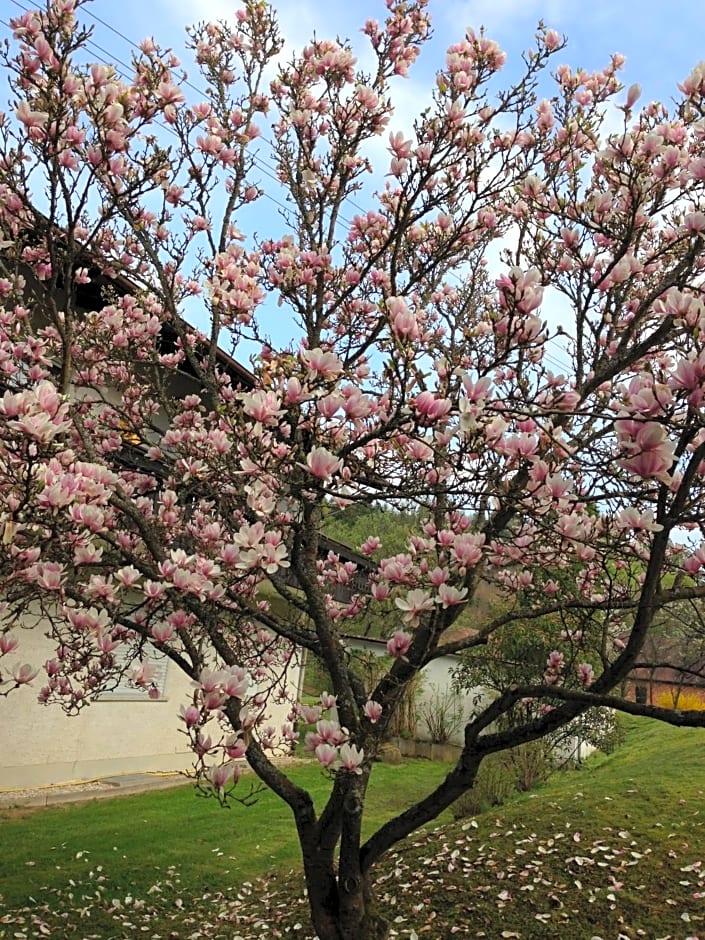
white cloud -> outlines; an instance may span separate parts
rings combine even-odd
[[[464,2],[444,5],[437,9],[436,15],[443,18],[444,26],[456,33],[471,25],[476,31],[482,26],[486,26],[489,37],[494,39],[493,31],[512,32],[519,29],[526,35],[526,23],[534,27],[541,18],[549,26],[553,26],[561,20],[565,20],[565,13],[569,6],[566,0],[464,0]]]
[[[327,4],[314,3],[307,0],[284,0],[278,3],[273,4],[276,11],[281,33],[287,42],[285,52],[287,56],[294,50],[299,50],[310,41],[314,33],[321,38],[331,38],[337,35],[354,40],[357,32],[363,24],[365,17],[355,6],[344,6],[335,2]],[[159,0],[165,16],[184,25],[197,21],[209,21],[222,20],[233,22],[238,5],[234,0],[200,0],[196,10],[191,0]]]

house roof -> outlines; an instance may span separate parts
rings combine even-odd
[[[671,685],[705,688],[705,640],[688,638],[651,635],[647,640],[642,650],[637,664],[628,677],[635,682],[655,682]]]
[[[76,284],[76,300],[84,310],[100,310],[105,304],[105,287],[111,287],[122,295],[135,295],[143,289],[123,273],[105,274],[98,262],[93,258],[88,265],[90,280],[87,284]],[[256,383],[255,375],[238,361],[219,347],[217,351],[217,357],[220,364],[235,381],[251,389]],[[163,322],[160,337],[163,346],[176,348],[177,331]],[[187,363],[183,363],[182,372],[193,373]],[[196,329],[184,321],[187,330],[197,334]]]

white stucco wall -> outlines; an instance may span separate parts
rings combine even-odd
[[[445,692],[452,693],[452,673],[459,663],[459,658],[455,656],[443,656],[430,662],[421,672],[422,680],[421,688],[417,701],[417,708],[421,709],[433,698],[434,690],[439,690],[441,694]],[[345,643],[349,648],[369,652],[379,656],[387,655],[385,642],[354,637],[345,637]],[[473,711],[474,694],[461,695],[457,696],[463,708],[463,721],[448,743],[463,744],[463,724],[469,718]],[[427,724],[420,714],[417,729],[417,739],[422,740],[431,740]]]
[[[90,704],[79,715],[69,717],[56,705],[43,706],[37,703],[37,692],[41,685],[41,672],[32,685],[15,690],[6,698],[0,698],[0,789],[40,786],[137,772],[174,772],[188,769],[192,762],[185,735],[178,731],[182,724],[178,719],[179,706],[188,704],[192,691],[191,681],[171,662],[167,668],[163,699],[157,700],[142,699],[116,700],[110,697]],[[38,629],[19,631],[21,647],[8,657],[11,665],[16,661],[40,664],[52,655],[52,645]],[[285,721],[288,705],[273,705],[269,710],[272,724],[278,727]],[[292,669],[290,680],[296,689],[299,669]]]

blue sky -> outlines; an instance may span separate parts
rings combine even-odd
[[[506,72],[510,74],[520,52],[530,42],[538,19],[568,36],[569,46],[561,58],[573,66],[596,68],[605,63],[611,52],[618,51],[627,56],[625,83],[639,81],[648,98],[670,99],[677,84],[697,62],[705,59],[705,2],[701,0],[643,0],[639,4],[625,0],[429,0],[435,35],[411,78],[409,91],[428,87],[448,45],[462,36],[466,26],[486,26],[489,35],[510,54]],[[233,16],[238,0],[113,0],[94,0],[84,8],[90,22],[92,13],[135,42],[149,35],[181,52],[184,26],[196,20]],[[279,11],[283,35],[299,48],[315,30],[320,37],[339,35],[360,41],[359,28],[367,17],[383,19],[385,14],[384,0],[281,0],[273,5]],[[97,21],[94,41],[112,56],[128,60],[130,44]],[[11,17],[32,4],[32,0],[2,0],[0,18]]]
[[[568,36],[569,44],[561,59],[575,66],[598,68],[616,50],[627,56],[625,81],[642,83],[647,98],[670,99],[677,84],[697,62],[705,59],[705,3],[701,0],[673,0],[669,3],[642,0],[641,4],[623,0],[455,0],[429,0],[435,34],[411,80],[428,87],[448,45],[462,36],[466,27],[485,25],[489,34],[509,53],[508,73],[522,49],[530,42],[538,19]],[[185,24],[196,20],[231,16],[237,4],[229,0],[120,0],[95,0],[85,8],[136,41],[149,34],[180,49]],[[297,47],[305,43],[314,29],[320,37],[338,34],[359,40],[359,29],[366,17],[384,19],[384,0],[327,0],[323,3],[306,0],[283,0],[273,5],[279,11],[283,34]],[[94,40],[118,56],[128,56],[130,47],[98,22]],[[15,7],[14,0],[4,0],[3,6]]]

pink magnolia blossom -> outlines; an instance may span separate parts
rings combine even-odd
[[[308,368],[310,374],[327,380],[337,377],[342,370],[342,363],[338,356],[331,352],[326,352],[319,348],[301,351],[301,359]]]
[[[668,480],[668,473],[674,461],[674,448],[662,425],[655,422],[644,422],[620,420],[615,423],[622,449],[628,454],[633,455],[621,459],[620,463],[626,470],[635,475],[647,479]]]
[[[388,641],[386,646],[388,654],[395,658],[402,658],[407,652],[413,639],[412,635],[404,631],[397,631]]]
[[[224,670],[223,674],[221,687],[224,694],[232,698],[243,699],[246,695],[250,685],[250,679],[247,673],[242,667],[236,666],[231,666]]]
[[[147,661],[139,661],[129,670],[128,675],[131,682],[136,686],[142,688],[146,688],[152,684],[157,675],[157,669],[153,664]]]
[[[634,531],[638,531],[655,532],[662,531],[663,526],[656,523],[653,509],[641,511],[633,507],[627,507],[618,514],[616,521],[619,528],[628,529]]]
[[[201,717],[199,709],[193,705],[186,706],[188,707],[181,706],[180,711],[180,716],[186,725],[187,728],[191,728],[196,726],[201,722]]]
[[[549,655],[547,662],[547,667],[554,671],[560,671],[564,665],[564,655],[560,651],[554,650]]]
[[[272,392],[259,390],[252,393],[243,394],[242,398],[244,411],[257,421],[265,425],[273,425],[277,423],[283,413],[278,396]]]
[[[15,650],[19,644],[17,637],[13,634],[5,631],[0,637],[0,655],[4,655]]]
[[[702,568],[703,564],[701,560],[695,556],[691,556],[685,560],[683,565],[684,569],[687,573],[691,575],[695,574]]]
[[[453,586],[441,583],[438,589],[438,595],[437,602],[441,604],[444,609],[464,603],[469,590],[465,587],[459,589]]]
[[[131,566],[125,566],[116,571],[114,576],[116,580],[120,582],[124,587],[129,588],[133,587],[137,584],[141,577],[140,573],[134,566],[130,565]]]
[[[420,336],[420,332],[417,317],[409,309],[404,299],[400,297],[392,297],[387,300],[387,306],[390,313],[393,331],[400,339],[407,340],[417,340]]]
[[[372,700],[370,700],[365,703],[364,709],[364,713],[373,725],[378,721],[382,714],[383,708],[380,703]]]
[[[312,475],[324,481],[328,481],[335,473],[339,472],[343,464],[342,460],[337,458],[324,447],[317,447],[307,455],[307,465]]]
[[[415,409],[420,416],[430,422],[436,422],[448,415],[451,409],[451,403],[448,399],[435,397],[432,392],[424,391],[415,398],[413,404]]]
[[[213,786],[217,790],[224,790],[230,783],[236,783],[236,776],[240,774],[236,766],[231,761],[223,764],[211,767],[208,772],[208,776]]]
[[[229,735],[225,743],[225,751],[229,758],[236,760],[244,757],[247,749],[247,745],[246,742],[240,734]]]
[[[243,731],[247,731],[255,725],[257,718],[255,710],[248,705],[244,705],[240,710],[239,715],[239,719]]]
[[[341,728],[337,721],[321,719],[316,723],[316,733],[321,741],[337,746],[345,739],[345,734]]]
[[[390,595],[390,589],[389,584],[383,583],[373,582],[370,588],[372,596],[378,601],[386,600]]]
[[[395,603],[398,608],[404,612],[402,618],[405,623],[410,623],[414,624],[418,623],[420,615],[433,609],[433,600],[430,594],[420,589],[415,589],[408,592],[404,598],[395,598]]]
[[[344,404],[344,400],[342,396],[337,393],[325,396],[317,401],[316,406],[319,412],[326,418],[330,420],[340,411]]]
[[[561,40],[560,34],[555,29],[548,29],[544,35],[544,43],[549,50],[555,50],[560,46]]]
[[[49,114],[46,112],[33,110],[27,102],[21,101],[15,110],[17,118],[29,129],[36,129],[43,128],[49,120]]]
[[[58,591],[62,586],[65,575],[63,565],[53,562],[46,562],[38,564],[27,571],[27,577],[34,581],[41,587],[49,591]]]
[[[578,666],[578,675],[581,682],[584,687],[590,686],[594,680],[594,671],[592,666],[587,663],[580,663]]]
[[[322,742],[317,745],[314,752],[316,758],[324,768],[328,768],[332,766],[338,758],[338,752],[337,748],[327,743]]]
[[[33,413],[27,413],[16,419],[12,424],[18,430],[44,444],[52,443],[56,436],[68,430],[70,426],[67,421],[59,421],[45,413],[37,412]]]
[[[168,643],[174,635],[175,631],[173,625],[167,622],[168,623],[155,623],[152,629],[152,635],[156,643]]]
[[[482,548],[485,538],[483,534],[472,534],[468,533],[454,539],[452,545],[452,552],[459,564],[465,567],[471,567],[477,564],[482,556]]]
[[[320,719],[322,712],[322,706],[302,704],[298,706],[298,713],[305,723],[310,724],[315,724]]]
[[[38,675],[38,669],[27,663],[14,666],[12,670],[12,676],[18,686],[29,684]]]
[[[358,774],[362,774],[362,763],[364,759],[364,750],[356,748],[356,745],[347,742],[340,747],[340,765],[342,769],[350,773]]]
[[[705,397],[705,361],[702,355],[695,359],[681,359],[678,364],[669,381],[669,385],[675,389],[682,390],[688,392],[687,402],[694,407],[698,407]]]
[[[370,535],[360,547],[361,552],[365,555],[371,555],[381,547],[382,543],[378,537]]]

